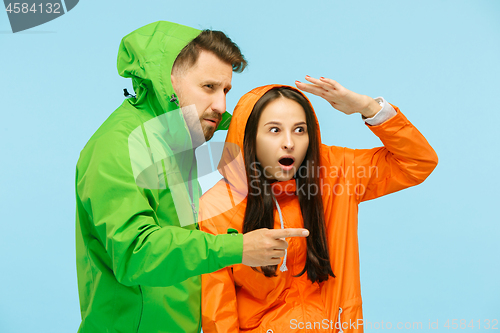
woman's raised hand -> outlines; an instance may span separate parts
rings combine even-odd
[[[318,79],[308,76],[304,78],[312,84],[295,81],[297,88],[303,91],[308,92],[323,98],[329,102],[334,108],[346,114],[360,113],[367,118],[373,117],[377,112],[381,110],[381,106],[372,98],[368,96],[356,93],[345,88],[337,82],[331,79],[320,77],[322,78]]]

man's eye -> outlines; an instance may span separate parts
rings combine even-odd
[[[213,84],[206,84],[205,87],[206,87],[213,90],[214,86]]]

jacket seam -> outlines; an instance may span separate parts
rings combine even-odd
[[[139,333],[140,327],[142,320],[143,313],[144,307],[144,299],[142,289],[140,285],[138,285],[138,287],[140,292],[141,300],[141,309],[138,323],[137,327],[137,331],[135,332]]]

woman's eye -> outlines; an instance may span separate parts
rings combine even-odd
[[[303,127],[299,127],[295,129],[295,132],[301,133],[305,132],[305,129]]]
[[[279,129],[276,127],[272,127],[271,129],[270,127],[270,132],[275,133],[279,132]]]

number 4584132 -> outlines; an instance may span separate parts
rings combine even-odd
[[[451,326],[450,323],[450,319],[448,319],[444,325],[445,328],[450,329],[463,329],[470,328],[474,329],[476,327],[479,329],[483,328],[484,329],[498,329],[498,319],[492,319],[494,320],[487,319],[483,320],[481,324],[481,320],[471,320],[467,323],[468,322],[464,319],[459,320],[457,319],[452,319],[451,322]]]
[[[5,10],[9,13],[22,13],[26,14],[31,12],[32,13],[46,13],[50,14],[51,13],[58,14],[62,13],[60,11],[61,7],[60,3],[46,3],[44,8],[43,3],[37,4],[33,3],[30,7],[28,3],[9,3]]]

